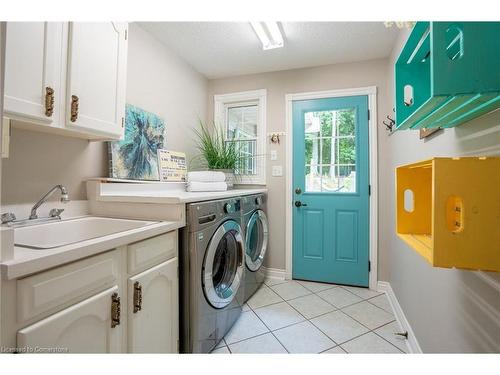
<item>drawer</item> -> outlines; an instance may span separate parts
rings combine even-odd
[[[141,241],[128,246],[128,270],[129,274],[133,274],[145,270],[145,269],[177,256],[178,240],[177,231],[173,231],[168,233]]]
[[[47,271],[17,280],[17,297],[18,321],[23,322],[37,316],[48,312],[52,313],[69,305],[80,301],[109,287],[118,283],[119,277],[119,264],[120,254],[119,250],[114,250]]]

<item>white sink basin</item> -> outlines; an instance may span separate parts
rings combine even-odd
[[[74,219],[53,222],[31,226],[16,228],[14,231],[14,241],[16,246],[26,247],[36,249],[48,249],[68,245],[100,237],[143,227],[152,224],[156,222],[146,221],[121,219],[98,217],[83,217]]]

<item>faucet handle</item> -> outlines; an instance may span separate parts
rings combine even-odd
[[[52,208],[49,213],[49,217],[53,218],[56,217],[60,218],[60,214],[64,211],[64,209]]]
[[[2,224],[5,224],[16,220],[16,217],[14,213],[5,213],[1,215],[1,220]]]

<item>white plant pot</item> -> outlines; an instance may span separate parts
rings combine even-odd
[[[225,175],[225,181],[228,187],[228,189],[233,189],[234,187],[235,179],[235,175],[233,170],[225,169],[219,169],[215,170],[212,171],[214,171],[223,172]]]

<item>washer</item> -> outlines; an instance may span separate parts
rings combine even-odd
[[[241,203],[239,198],[195,203],[187,205],[186,216],[187,225],[181,232],[180,271],[180,348],[182,353],[208,353],[217,345],[241,314],[244,295],[244,260],[245,252],[244,235],[241,224]]]
[[[241,198],[242,206],[243,225],[245,229],[245,246],[246,250],[245,259],[245,294],[244,301],[246,302],[259,288],[263,284],[265,277],[263,266],[268,245],[268,240],[269,234],[267,217],[265,212],[266,208],[266,194],[258,194],[256,195],[246,196]]]

